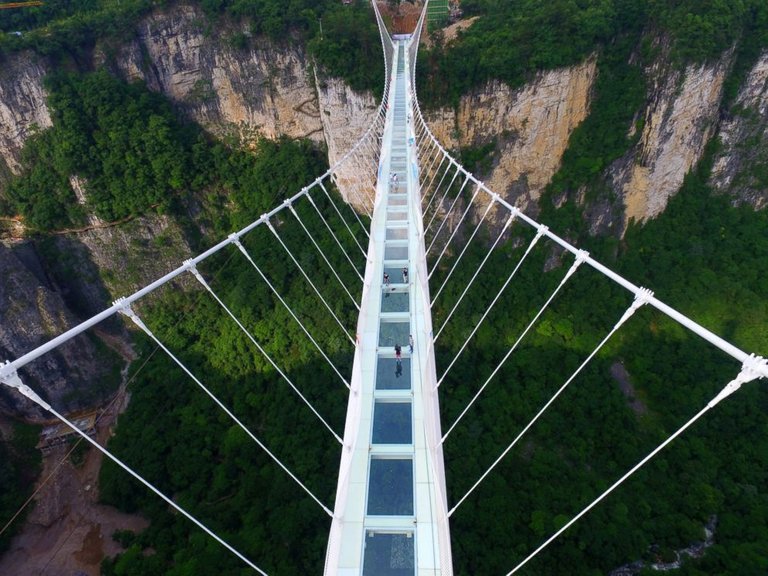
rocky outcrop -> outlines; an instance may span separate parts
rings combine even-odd
[[[378,109],[378,105],[371,95],[360,95],[351,91],[343,81],[331,78],[317,81],[321,119],[328,149],[329,164],[333,167],[366,132],[373,120]],[[358,155],[353,156],[334,172],[334,179],[341,193],[347,202],[353,205],[361,212],[366,210],[362,194],[370,192],[372,171],[371,167],[375,165],[375,158],[370,154],[371,147],[361,147]]]
[[[86,251],[84,255],[99,271],[103,283],[113,296],[126,296],[170,272],[192,256],[192,252],[179,225],[167,216],[144,216],[115,227],[99,228],[76,234],[75,238]],[[195,285],[192,277],[183,277],[178,280],[184,286]]]
[[[734,199],[734,203],[747,203],[758,209],[764,208],[768,203],[768,52],[764,52],[749,74],[731,110],[732,115],[723,121],[720,128],[721,150],[714,163],[711,179],[713,186],[720,191],[729,193]]]
[[[283,135],[294,138],[310,138],[318,142],[322,141],[322,130],[316,94],[309,71],[308,56],[300,45],[289,43],[280,45],[261,39],[251,38],[247,48],[234,48],[227,38],[237,34],[247,34],[247,23],[229,25],[222,30],[222,35],[215,38],[205,26],[211,26],[200,9],[192,6],[180,6],[169,12],[158,12],[144,19],[137,28],[134,38],[117,53],[114,63],[122,75],[130,80],[141,79],[152,90],[163,93],[196,121],[213,133],[224,135],[234,132],[243,137],[261,136],[273,139]]]
[[[523,210],[536,212],[538,198],[559,167],[571,133],[586,117],[589,111],[590,92],[596,75],[596,60],[592,57],[580,65],[539,74],[534,81],[515,91],[498,81],[490,83],[480,90],[462,98],[457,112],[442,110],[429,114],[427,120],[434,134],[448,148],[478,147],[496,140],[496,161],[485,181],[489,187]]]
[[[341,157],[369,126],[377,109],[377,103],[371,94],[358,94],[339,80],[316,75],[310,57],[300,43],[277,43],[261,38],[250,38],[247,23],[223,25],[216,36],[211,35],[205,16],[199,7],[175,6],[172,11],[157,11],[140,21],[132,39],[117,49],[97,48],[89,65],[95,68],[106,66],[127,80],[142,80],[152,90],[161,92],[188,116],[217,136],[234,136],[247,142],[259,137],[307,138],[327,145],[331,164]],[[0,173],[18,173],[21,150],[26,139],[36,126],[43,128],[51,125],[50,114],[46,104],[42,80],[51,67],[46,62],[28,52],[9,56],[0,71]],[[246,38],[245,47],[235,47],[234,36]]]
[[[76,325],[78,320],[68,309],[61,295],[47,278],[31,244],[22,244],[10,249],[0,244],[0,310],[4,311],[0,331],[0,360],[13,360]],[[109,375],[117,360],[97,346],[98,335],[92,333],[81,335],[27,365],[19,375],[45,399],[62,411],[76,409],[83,405],[100,401],[110,390],[105,385],[109,382],[117,384]],[[44,414],[28,401],[3,386],[0,390],[0,409],[33,420],[45,418]]]
[[[716,130],[723,85],[730,68],[734,51],[727,51],[717,62],[690,66],[683,70],[669,69],[665,59],[660,59],[645,72],[648,79],[648,103],[642,115],[643,127],[639,142],[633,150],[616,164],[613,171],[613,187],[624,199],[625,221],[645,221],[658,215],[664,210],[670,197],[678,191],[686,174],[700,159],[707,143]]]
[[[128,80],[142,80],[151,89],[165,94],[181,111],[217,136],[234,136],[248,142],[257,137],[309,138],[327,146],[331,164],[341,157],[369,126],[378,105],[371,94],[356,94],[341,81],[316,75],[305,48],[298,43],[276,43],[249,36],[247,24],[227,23],[213,36],[201,8],[182,5],[152,13],[139,23],[132,38],[119,47],[95,47],[92,61],[81,60],[81,67],[106,67]],[[105,309],[113,297],[128,295],[180,265],[192,253],[181,227],[167,216],[146,216],[112,226],[91,216],[88,228],[48,239],[48,247],[55,255],[46,264],[50,274],[36,277],[13,255],[32,250],[33,243],[2,248],[0,306],[4,326],[0,329],[0,360],[16,358],[86,317]],[[4,174],[17,173],[23,144],[36,127],[45,128],[52,124],[42,80],[51,69],[49,62],[28,52],[6,56],[0,71],[0,190]],[[29,374],[56,406],[67,410],[81,407],[98,392],[108,366],[97,364],[93,338],[82,337],[31,367]],[[108,343],[125,356],[129,341],[117,322]],[[68,381],[89,392],[62,403]],[[81,179],[72,176],[70,182],[80,203],[86,202]],[[355,198],[342,186],[357,174],[339,171],[336,175],[345,195]],[[184,274],[174,283],[197,288],[197,284]],[[1,223],[7,230],[21,226],[8,218]],[[1,407],[19,413],[4,395]],[[245,42],[231,42],[236,36]]]
[[[43,129],[52,126],[50,114],[45,102],[46,95],[43,86],[43,79],[48,70],[45,61],[30,53],[25,53],[5,59],[0,66],[0,175],[8,170],[13,173],[18,172],[21,150],[26,139],[37,129]]]

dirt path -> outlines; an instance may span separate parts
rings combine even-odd
[[[78,468],[67,461],[59,468],[54,477],[38,494],[34,509],[28,517],[22,530],[12,541],[10,548],[0,560],[0,574],[19,576],[84,576],[99,576],[102,557],[113,556],[123,549],[111,537],[115,530],[126,529],[139,532],[149,524],[144,518],[121,513],[114,508],[98,504],[98,475],[103,456],[97,451],[90,448],[83,462]],[[101,418],[97,426],[97,440],[103,444],[109,435],[118,413],[124,409],[124,398],[119,398]],[[52,451],[44,457],[40,482],[47,478],[64,457],[70,446],[65,444]]]

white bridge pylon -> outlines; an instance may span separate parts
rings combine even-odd
[[[418,42],[418,34],[409,41],[399,39],[394,45],[387,97],[388,107],[379,163],[376,196],[371,226],[366,273],[357,331],[357,342],[335,505],[326,558],[325,575],[395,574],[408,573],[423,576],[452,574],[450,540],[434,354],[428,278],[423,229],[416,136],[413,124],[413,94],[409,44]]]

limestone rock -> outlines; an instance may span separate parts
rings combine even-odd
[[[586,117],[589,111],[590,93],[596,74],[596,58],[590,58],[579,65],[539,74],[531,83],[514,90],[499,82],[491,82],[481,89],[462,98],[457,113],[443,109],[429,114],[427,120],[435,136],[448,148],[477,147],[496,139],[497,145],[496,161],[485,183],[511,203],[526,211],[537,211],[537,202],[541,193],[559,167],[571,133]]]
[[[13,360],[50,340],[78,323],[76,317],[68,310],[61,295],[47,279],[32,247],[24,244],[10,248],[0,244],[0,308],[3,312],[0,327],[0,360]],[[106,380],[113,362],[107,360],[107,355],[97,347],[95,332],[80,336],[28,364],[20,373],[22,379],[47,401],[63,412],[103,400],[103,395],[109,392],[99,385]],[[49,418],[32,403],[5,387],[0,388],[0,410],[35,420]]]
[[[722,122],[720,133],[722,148],[714,163],[711,180],[716,189],[731,194],[737,204],[745,202],[758,209],[768,206],[768,51],[763,54],[751,71],[732,108],[733,114]]]
[[[723,84],[731,65],[733,51],[727,51],[716,62],[689,66],[682,71],[675,69],[667,70],[660,61],[645,72],[649,78],[649,100],[644,112],[644,126],[638,145],[618,164],[622,167],[614,172],[614,187],[624,198],[625,220],[645,221],[658,215],[664,210],[670,197],[678,191],[686,174],[700,159],[707,143],[717,129],[718,111],[722,95]]]
[[[6,57],[0,66],[0,175],[4,164],[13,173],[17,173],[20,167],[20,153],[26,139],[37,129],[42,129],[52,126],[52,121],[45,100],[46,96],[42,81],[48,70],[47,64],[30,52],[24,52],[17,55]]]

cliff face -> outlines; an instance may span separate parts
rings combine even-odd
[[[3,186],[3,174],[8,171],[15,173],[19,170],[20,153],[25,141],[36,127],[43,129],[52,126],[50,115],[45,103],[45,94],[42,83],[43,78],[47,72],[46,62],[37,59],[34,55],[27,53],[7,60],[0,67],[0,186]]]
[[[768,206],[768,52],[765,52],[752,70],[742,88],[733,108],[732,115],[723,121],[720,131],[722,147],[716,158],[712,173],[711,181],[715,188],[732,196],[735,203],[747,203],[758,209]]]
[[[688,67],[683,71],[667,69],[661,60],[645,71],[649,81],[648,100],[642,113],[643,131],[635,148],[613,168],[613,187],[624,200],[625,220],[645,221],[658,215],[664,210],[670,197],[679,189],[687,172],[699,161],[706,145],[717,129],[723,84],[730,68],[733,52],[729,50],[715,63]]]
[[[450,148],[479,147],[490,142],[496,141],[495,164],[484,182],[493,190],[526,211],[536,211],[539,196],[559,167],[571,133],[584,119],[589,111],[590,92],[596,76],[596,60],[590,59],[580,65],[541,74],[531,83],[515,91],[498,82],[490,83],[475,93],[462,97],[458,111],[444,109],[429,115],[427,120],[433,132],[443,145]]]
[[[189,6],[176,6],[171,12],[158,11],[140,22],[132,39],[118,48],[97,47],[88,66],[95,68],[106,66],[125,79],[144,81],[150,89],[163,93],[191,118],[216,135],[241,137],[247,141],[258,136],[274,139],[279,137],[308,138],[327,145],[331,164],[367,129],[378,106],[371,94],[357,94],[339,80],[320,78],[316,84],[312,63],[303,47],[293,43],[278,44],[260,38],[250,38],[247,48],[234,48],[230,39],[234,34],[247,34],[247,26],[231,24],[213,34],[201,9]],[[4,162],[13,174],[18,172],[21,148],[35,125],[44,128],[52,125],[42,83],[44,76],[54,68],[50,62],[29,53],[9,56],[0,70],[0,174]]]
[[[316,78],[309,57],[302,46],[250,38],[246,48],[234,48],[230,36],[248,33],[245,26],[231,24],[213,34],[199,8],[177,5],[171,12],[157,11],[140,22],[131,40],[118,47],[96,47],[86,67],[106,67],[127,80],[143,80],[150,89],[164,93],[184,113],[215,135],[240,137],[247,142],[256,137],[308,138],[327,145],[330,163],[334,163],[367,128],[378,106],[371,94],[357,94],[339,80]],[[109,227],[92,216],[89,221],[90,229],[52,237],[45,246],[56,255],[34,269],[50,268],[53,277],[34,276],[15,253],[35,254],[38,242],[12,243],[10,248],[0,246],[0,274],[4,280],[0,292],[0,360],[15,358],[108,306],[112,298],[127,295],[180,265],[192,253],[180,226],[169,217],[147,216]],[[54,65],[46,59],[27,52],[7,57],[0,69],[0,192],[7,176],[19,172],[23,144],[36,127],[45,128],[52,124],[42,80]],[[99,337],[82,338],[55,355],[46,356],[29,372],[34,385],[58,405],[70,410],[100,399],[99,387],[113,364],[98,362],[95,347]],[[124,356],[130,355],[129,337],[116,323],[111,334],[101,338]],[[40,415],[30,407],[17,405],[3,394],[0,408],[34,419]],[[343,193],[350,194],[343,185],[358,178],[353,172],[336,174]],[[69,386],[92,391],[62,402]],[[78,180],[71,181],[80,201],[84,201]],[[182,285],[197,286],[188,278],[179,278]],[[15,222],[3,222],[5,227],[18,228]]]
[[[0,308],[3,312],[3,321],[0,325],[0,358],[4,360],[18,357],[65,331],[77,323],[77,318],[69,309],[60,292],[49,280],[37,255],[31,245],[18,246],[13,249],[0,245]],[[106,330],[102,329],[78,337],[48,354],[30,363],[22,372],[21,377],[46,399],[60,409],[69,410],[101,401],[110,390],[104,385],[108,382],[115,383],[114,375],[109,373],[117,367],[117,359],[97,343],[111,340]],[[43,415],[35,406],[3,386],[0,390],[0,409],[15,414],[23,414],[33,420]]]
[[[707,144],[714,136],[721,139],[723,146],[716,159],[711,181],[716,188],[733,196],[736,203],[746,202],[760,209],[768,202],[768,137],[768,53],[764,54],[752,70],[742,88],[730,118],[722,110],[723,87],[733,62],[734,52],[730,49],[714,62],[678,69],[671,65],[663,46],[658,57],[645,71],[647,90],[645,103],[636,116],[636,125],[642,126],[637,143],[607,170],[605,177],[617,202],[615,206],[582,205],[591,232],[623,230],[631,220],[643,222],[662,213],[671,197],[679,190],[685,176],[701,159]],[[531,83],[517,90],[495,82],[461,98],[458,110],[442,109],[429,113],[427,120],[433,132],[447,148],[479,147],[495,142],[492,169],[481,177],[494,190],[529,213],[536,215],[540,194],[558,169],[572,131],[590,112],[590,93],[599,70],[593,58],[580,65],[541,74]]]
[[[133,39],[119,51],[113,61],[123,77],[132,80],[141,79],[152,90],[163,93],[195,120],[211,132],[223,135],[235,131],[246,137],[258,134],[271,139],[284,135],[294,138],[309,138],[320,142],[323,137],[315,92],[308,73],[307,55],[295,45],[276,46],[269,42],[253,39],[250,48],[233,49],[227,41],[227,34],[246,33],[246,27],[225,31],[223,38],[214,39],[211,31],[205,29],[206,20],[198,8],[183,6],[168,13],[158,13],[141,22]]]

